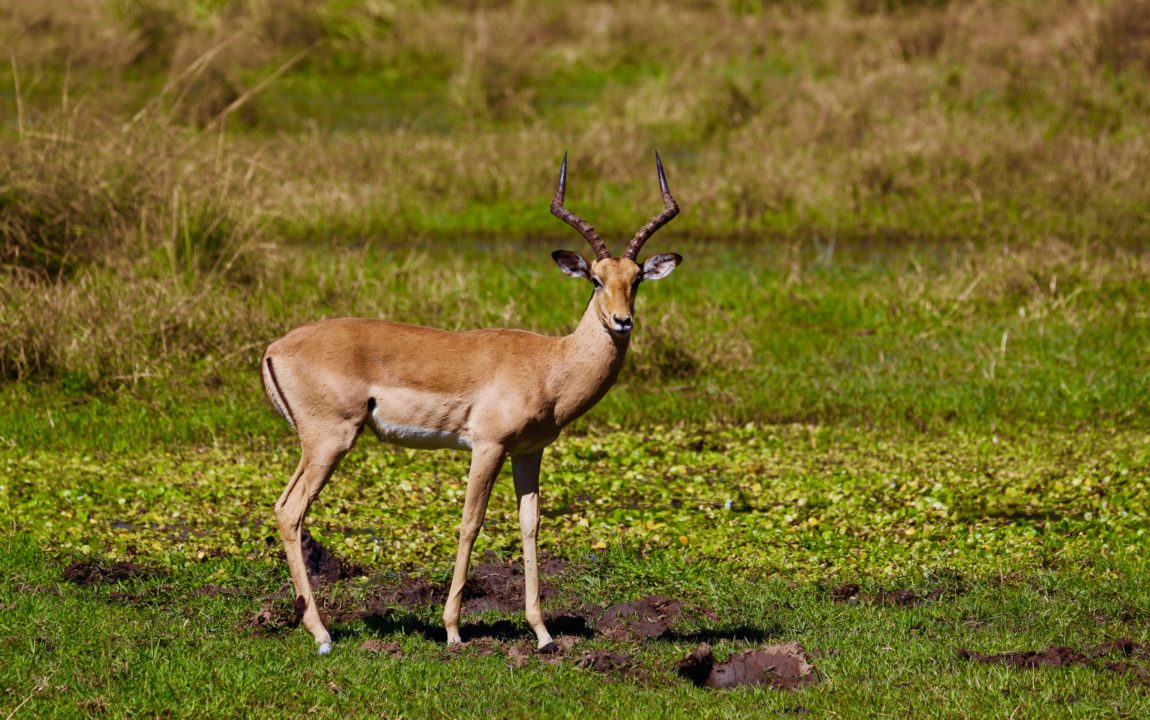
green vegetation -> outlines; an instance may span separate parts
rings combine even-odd
[[[1150,2],[979,3],[962,0],[795,0],[786,2],[604,3],[126,0],[109,3],[0,0],[0,34],[10,59],[0,70],[0,651],[0,716],[550,716],[749,716],[807,711],[814,717],[1135,717],[1148,715],[1145,655],[1029,671],[959,659],[958,648],[990,653],[1065,645],[1083,652],[1119,637],[1150,644],[1146,546],[1150,442],[1150,204]],[[649,245],[687,258],[673,278],[641,290],[635,339],[620,384],[546,454],[542,548],[571,562],[554,584],[591,605],[662,594],[714,612],[685,618],[668,640],[585,639],[557,665],[471,650],[452,656],[419,630],[439,624],[435,607],[399,610],[384,624],[338,620],[336,653],[320,659],[304,631],[251,629],[263,600],[290,611],[270,509],[298,456],[291,430],[268,408],[254,367],[267,343],[304,321],[343,315],[383,317],[455,329],[509,325],[557,335],[574,327],[588,291],[555,270],[548,252],[583,242],[546,212],[562,151],[571,152],[568,204],[618,247],[659,207],[651,150],[659,148],[683,213]],[[394,450],[368,438],[347,459],[309,518],[317,539],[371,570],[370,578],[321,586],[320,596],[361,609],[394,571],[442,582],[452,557],[467,456]],[[823,681],[799,692],[698,690],[674,675],[673,665],[705,637],[722,657],[761,642],[802,641]],[[515,506],[507,483],[498,487],[478,550],[516,558]],[[145,576],[82,588],[61,579],[74,560],[142,563]],[[857,582],[864,596],[907,587],[930,599],[914,608],[833,602],[832,588]],[[576,667],[584,648],[628,652],[644,672],[626,680]],[[402,659],[359,650],[367,638],[399,642]],[[488,613],[469,622],[512,620],[527,638],[520,616]]]

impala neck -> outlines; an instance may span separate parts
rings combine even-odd
[[[554,365],[556,372],[555,383],[558,388],[559,400],[556,407],[557,419],[564,425],[585,413],[601,399],[615,382],[623,363],[629,343],[629,336],[620,338],[611,333],[602,323],[597,313],[589,303],[578,326],[573,333],[561,338],[561,358]]]

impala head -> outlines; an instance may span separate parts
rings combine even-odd
[[[632,239],[621,257],[613,257],[594,228],[564,207],[567,158],[565,154],[562,162],[557,192],[551,204],[551,212],[580,233],[590,244],[596,256],[590,263],[578,253],[562,250],[553,251],[552,257],[563,272],[570,276],[587,279],[594,287],[591,304],[605,328],[618,338],[628,337],[633,325],[634,303],[639,285],[645,280],[657,280],[668,276],[683,259],[680,255],[672,253],[655,255],[640,263],[636,258],[643,245],[652,234],[678,214],[679,209],[669,190],[660,157],[656,151],[657,171],[665,209],[640,229]]]

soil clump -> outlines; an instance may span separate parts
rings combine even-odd
[[[667,635],[672,625],[681,619],[684,609],[682,601],[658,596],[649,596],[636,601],[611,605],[604,610],[596,623],[596,631],[605,637],[618,640],[655,639]]]
[[[240,624],[256,635],[270,636],[297,627],[302,619],[307,603],[301,598],[296,598],[290,602],[282,598],[271,598],[265,600],[256,614]]]
[[[328,583],[360,576],[367,575],[367,569],[361,565],[349,562],[325,547],[312,537],[308,531],[304,529],[301,536],[302,548],[305,565],[309,577],[313,583],[323,582]]]
[[[523,610],[525,601],[524,571],[520,562],[498,562],[492,555],[488,555],[484,562],[475,567],[464,587],[463,613],[467,615],[491,611],[509,613]],[[555,590],[544,578],[562,573],[566,570],[567,562],[559,558],[545,557],[539,561],[540,587],[540,597],[543,602],[555,596]],[[442,592],[442,597],[446,599],[446,587]]]
[[[1030,669],[1054,667],[1079,666],[1131,676],[1142,684],[1150,685],[1150,669],[1143,666],[1119,661],[1110,661],[1105,658],[1119,655],[1125,658],[1150,658],[1150,648],[1127,637],[1114,641],[1106,642],[1084,652],[1062,646],[1052,645],[1043,650],[1010,652],[994,654],[983,654],[967,649],[960,649],[956,652],[959,658],[989,664],[996,664],[1019,669]]]
[[[1052,645],[1043,650],[1010,652],[990,655],[983,654],[966,649],[960,649],[957,654],[961,658],[988,664],[998,664],[1010,667],[1029,669],[1041,667],[1062,667],[1070,665],[1089,665],[1087,657],[1068,647]]]
[[[402,658],[404,654],[399,643],[392,641],[385,641],[378,639],[368,639],[362,644],[360,649],[375,654],[381,654],[396,658]]]
[[[596,672],[621,675],[626,677],[635,676],[637,672],[636,663],[631,655],[624,653],[617,653],[605,650],[589,651],[582,654],[576,663],[578,667]]]
[[[699,687],[725,689],[746,685],[769,685],[777,689],[792,690],[818,682],[818,676],[813,666],[808,662],[803,646],[798,641],[783,644],[767,646],[734,655],[726,662],[716,664],[711,646],[703,643],[676,665],[678,673]]]
[[[104,562],[97,559],[89,559],[75,562],[67,566],[63,572],[63,578],[68,581],[80,586],[88,586],[114,583],[126,580],[154,577],[158,574],[156,570],[133,562]]]

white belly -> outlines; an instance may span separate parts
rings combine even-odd
[[[392,444],[415,449],[452,449],[469,450],[473,448],[471,438],[463,435],[431,428],[392,423],[379,418],[378,409],[369,415],[369,425],[380,439]]]

